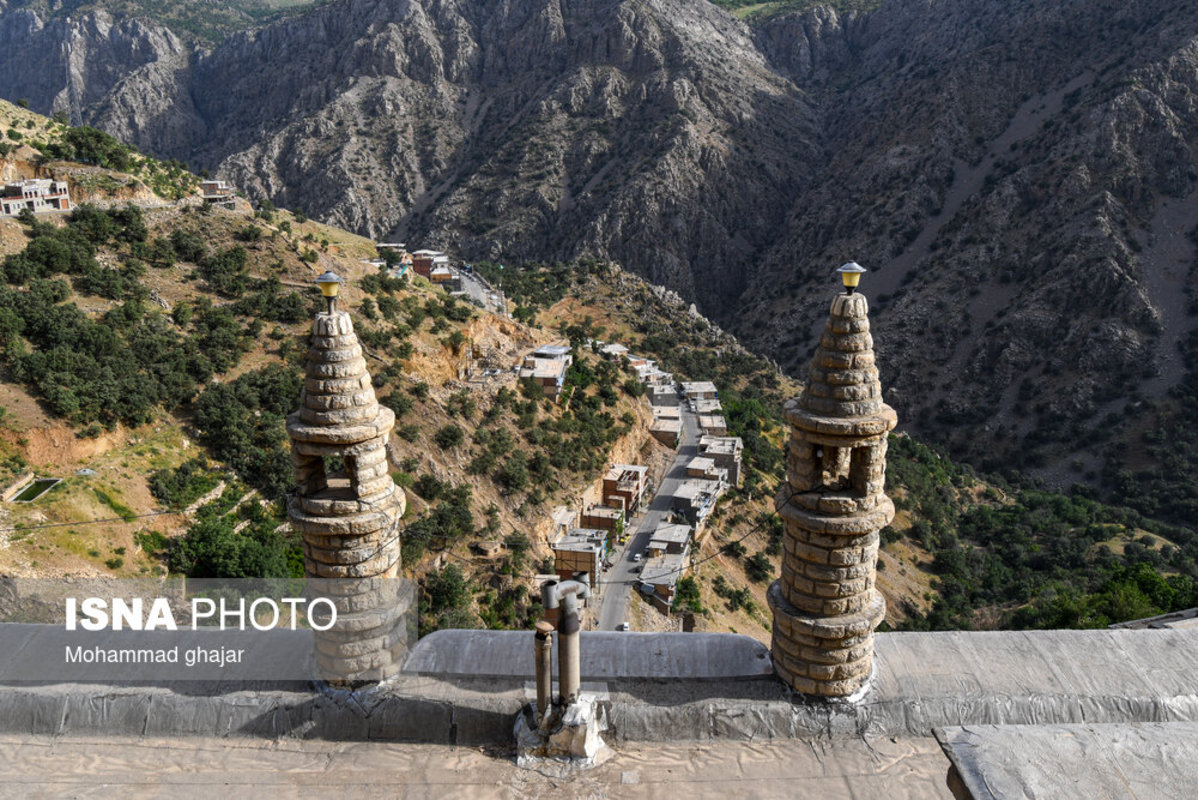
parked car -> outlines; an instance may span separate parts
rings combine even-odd
[[[630,623],[626,621],[621,623],[617,627],[617,631],[630,631]]]
[[[632,559],[635,562],[639,562],[642,558],[642,554],[640,553],[634,553]]]

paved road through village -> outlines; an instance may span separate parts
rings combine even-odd
[[[478,275],[472,272],[463,271],[459,272],[462,290],[478,305],[486,310],[506,314],[502,296],[491,287]]]
[[[683,399],[680,408],[683,431],[683,438],[676,458],[667,475],[661,482],[646,511],[643,505],[639,521],[635,517],[630,524],[635,524],[635,533],[630,536],[627,546],[613,548],[614,566],[602,575],[598,630],[615,630],[622,623],[628,620],[630,593],[634,591],[639,579],[637,571],[644,563],[644,559],[638,562],[632,560],[634,553],[644,553],[655,529],[668,518],[672,497],[685,478],[686,466],[698,453],[699,428],[696,415],[689,410]]]

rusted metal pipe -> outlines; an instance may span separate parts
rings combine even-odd
[[[538,717],[543,716],[552,701],[552,638],[553,626],[548,622],[543,620],[537,622],[535,628],[535,656],[537,707]]]
[[[555,582],[551,581],[542,586],[543,605],[548,609],[559,609],[558,620],[559,680],[559,702],[568,705],[578,700],[580,689],[580,655],[579,634],[581,627],[579,615],[579,599],[589,598],[590,590],[586,584],[576,581]]]
[[[564,599],[562,616],[559,620],[558,634],[559,658],[559,687],[561,695],[560,702],[565,706],[577,701],[580,689],[580,663],[579,633],[581,626],[577,611],[577,602],[572,595],[567,595]]]

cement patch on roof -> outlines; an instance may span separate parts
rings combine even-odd
[[[799,796],[827,800],[953,800],[943,782],[948,763],[933,739],[822,742],[797,748],[792,742],[636,743],[621,745],[609,761],[591,770],[577,771],[547,765],[535,770],[517,767],[506,750],[374,742],[339,742],[316,740],[254,741],[213,738],[0,736],[0,782],[9,797],[118,797],[124,800],[238,798],[403,798],[409,800],[516,798],[523,800],[565,800],[582,797],[657,800],[679,796],[692,800],[790,800]]]
[[[1192,800],[1198,790],[1198,725],[1191,723],[1136,723],[1128,724],[1028,725],[950,727],[935,732],[953,766],[965,800],[1006,800],[1010,798],[1103,798],[1107,800]]]

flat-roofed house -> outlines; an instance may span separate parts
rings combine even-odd
[[[551,512],[551,523],[548,541],[553,542],[574,528],[587,526],[579,524],[579,515],[577,511],[565,506],[557,506]]]
[[[699,453],[704,456],[713,460],[716,465],[726,470],[728,483],[737,487],[741,486],[743,447],[743,442],[740,437],[716,436],[705,435],[699,439]]]
[[[636,365],[633,368],[639,381],[647,386],[667,385],[673,382],[672,374],[660,370],[653,361],[647,361],[647,363]]]
[[[232,205],[235,201],[235,189],[225,181],[212,179],[200,182],[200,193],[203,200],[207,203],[217,205]]]
[[[694,412],[699,415],[714,415],[719,414],[723,411],[721,403],[718,399],[697,399],[692,403]]]
[[[613,360],[618,361],[628,355],[629,351],[627,347],[621,344],[615,343],[608,343],[601,347],[599,351],[604,357]]]
[[[441,251],[424,249],[412,252],[412,268],[415,273],[428,279],[434,267],[443,266],[449,268],[449,257]]]
[[[6,184],[0,190],[0,215],[15,216],[27,209],[35,213],[71,210],[68,182],[48,179],[30,179]]]
[[[542,345],[535,350],[530,354],[532,357],[549,360],[559,360],[564,362],[568,366],[573,363],[572,348],[568,345]]]
[[[582,511],[580,527],[608,531],[616,531],[625,520],[625,514],[621,507],[592,504]]]
[[[652,365],[656,366],[654,361],[645,357],[632,354],[627,356],[629,366],[634,368]]]
[[[714,509],[717,501],[726,486],[723,482],[698,478],[687,478],[676,490],[671,500],[672,510],[684,517],[690,524],[697,536],[705,524],[708,517]]]
[[[667,386],[672,388],[674,379],[672,373],[666,372],[656,368],[642,370],[638,368],[637,372],[639,380],[647,386]]]
[[[682,423],[680,419],[661,416],[656,416],[650,426],[649,432],[656,440],[668,447],[675,448],[679,446],[682,429]]]
[[[696,382],[684,382],[682,385],[684,393],[689,400],[712,399],[716,399],[718,395],[716,388],[713,382],[709,381],[698,381]]]
[[[554,541],[551,546],[554,552],[555,572],[561,580],[581,579],[585,574],[585,579],[594,590],[598,585],[601,565],[608,552],[609,541],[607,531],[579,528],[575,528]]]
[[[653,587],[654,593],[652,598],[659,609],[668,613],[675,595],[677,582],[689,572],[689,559],[690,549],[688,545],[680,554],[667,554],[651,559],[644,565],[640,578],[643,583]]]
[[[653,532],[647,548],[650,559],[669,554],[680,554],[684,552],[690,543],[692,532],[689,525],[673,523],[663,523]]]
[[[650,403],[654,408],[671,407],[679,407],[679,398],[677,393],[673,386],[667,385],[653,385],[648,388],[648,398]]]
[[[602,487],[603,501],[605,505],[623,508],[629,517],[638,510],[646,487],[648,467],[643,465],[614,464],[604,476]]]
[[[725,417],[717,415],[699,415],[698,422],[702,435],[723,437],[727,435],[727,429]]]
[[[686,473],[688,477],[727,483],[727,474],[726,470],[716,465],[713,459],[702,456],[692,458],[686,467]]]
[[[517,375],[521,380],[531,379],[541,386],[545,396],[556,402],[559,398],[564,382],[564,378],[568,365],[564,360],[539,358],[531,355],[525,357]]]

